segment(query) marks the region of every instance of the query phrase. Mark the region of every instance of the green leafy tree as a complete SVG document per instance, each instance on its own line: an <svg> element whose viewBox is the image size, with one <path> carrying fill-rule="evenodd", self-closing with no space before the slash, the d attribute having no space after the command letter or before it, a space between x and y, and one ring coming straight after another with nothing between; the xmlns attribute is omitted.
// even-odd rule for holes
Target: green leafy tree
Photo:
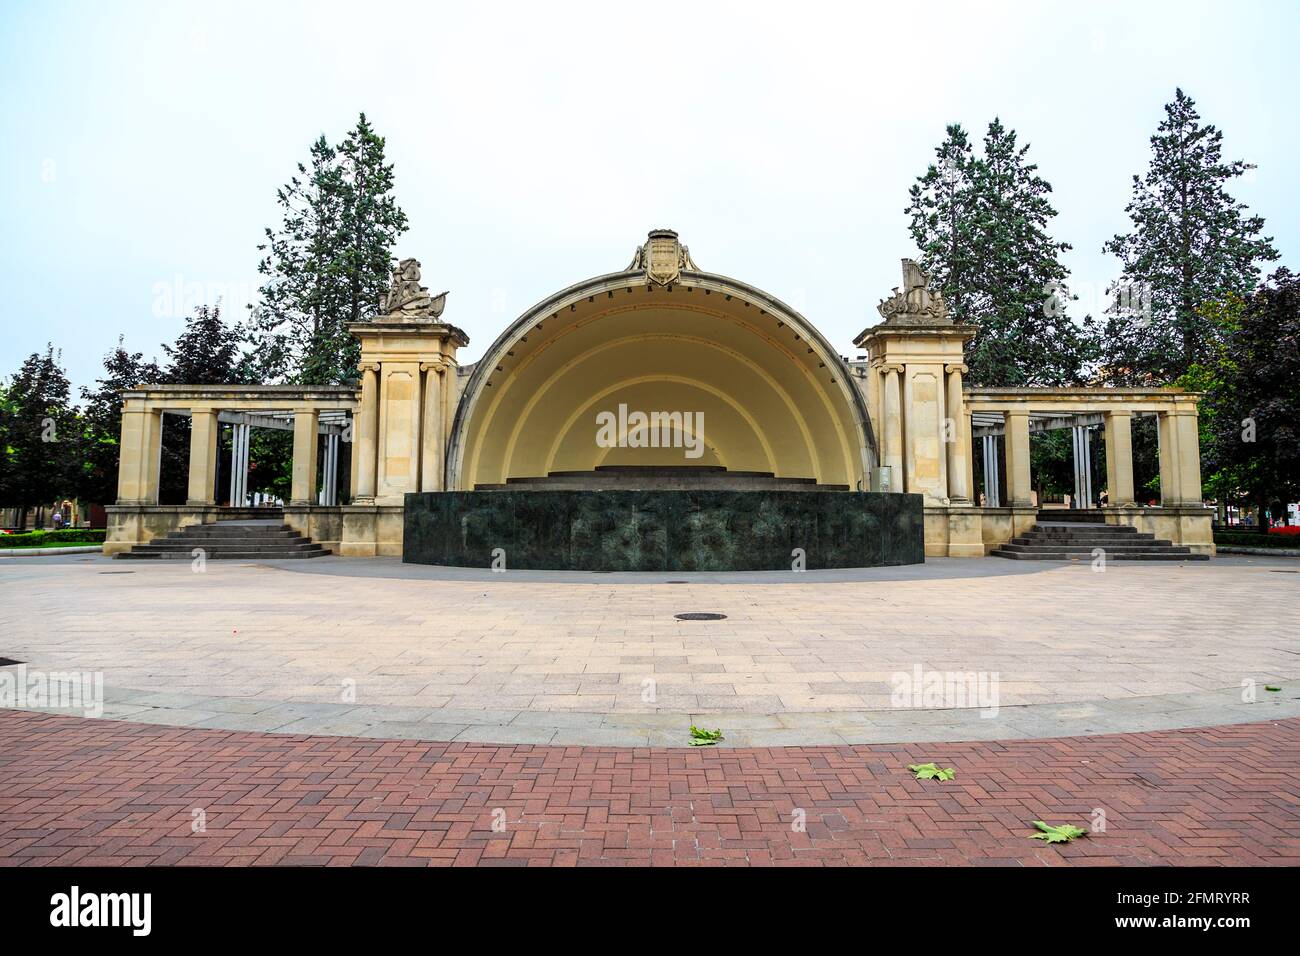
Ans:
<svg viewBox="0 0 1300 956"><path fill-rule="evenodd" d="M1254 166L1222 159L1222 133L1212 125L1203 124L1192 99L1179 88L1151 142L1152 158L1145 176L1133 176L1132 198L1126 207L1133 229L1106 242L1102 250L1115 254L1122 263L1122 278L1115 288L1116 302L1108 313L1103 341L1108 380L1131 384L1170 383L1199 363L1215 362L1214 347L1219 330L1203 306L1233 296L1248 296L1259 280L1260 264L1279 258L1270 238L1262 236L1263 218L1247 214L1247 206L1234 200L1225 187Z"/></svg>
<svg viewBox="0 0 1300 956"><path fill-rule="evenodd" d="M381 295L386 291L393 248L399 235L407 229L407 218L394 199L394 166L385 162L384 143L362 114L341 145L333 148L322 135L311 147L310 169L300 163L297 174L277 195L284 214L279 229L267 229L259 271L266 278L252 317L256 335L260 379L322 384L346 381L354 376L360 346L347 330L348 323L363 320L374 312Z"/></svg>
<svg viewBox="0 0 1300 956"><path fill-rule="evenodd" d="M116 501L120 450L120 437L122 406L121 391L141 385L160 382L161 376L155 363L144 361L141 353L130 353L125 349L123 337L119 336L118 345L105 356L103 376L98 379L94 389L82 388L81 466L78 485L78 497L85 501L106 504Z"/></svg>
<svg viewBox="0 0 1300 956"><path fill-rule="evenodd" d="M1215 490L1225 497L1241 497L1271 512L1275 520L1281 516L1283 504L1300 499L1300 277L1281 267L1234 312L1214 375L1208 378L1209 424L1213 437L1206 445L1213 469L1219 474Z"/></svg>
<svg viewBox="0 0 1300 956"><path fill-rule="evenodd" d="M1070 246L1052 239L1047 229L1056 212L1049 199L1052 188L1027 158L1029 146L1018 144L1017 134L995 118L988 126L980 155L975 157L960 126L948 127L947 138L937 151L937 159L911 190L911 232L924 266L952 306L952 318L980 326L967 350L968 380L975 385L1016 386L1081 382L1096 349L1088 321L1079 325L1068 316L1068 271L1059 258Z"/></svg>
<svg viewBox="0 0 1300 956"><path fill-rule="evenodd" d="M5 491L10 503L19 510L18 526L24 526L31 507L44 505L76 493L79 444L76 412L70 403L70 385L52 346L47 346L46 354L33 353L24 363L6 389L6 403L9 410L5 427Z"/></svg>

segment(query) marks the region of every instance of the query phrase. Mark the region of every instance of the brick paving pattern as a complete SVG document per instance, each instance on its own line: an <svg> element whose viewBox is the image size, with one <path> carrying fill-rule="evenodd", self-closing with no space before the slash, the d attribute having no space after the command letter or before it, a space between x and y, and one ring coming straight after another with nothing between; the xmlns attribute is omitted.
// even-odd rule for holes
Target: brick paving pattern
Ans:
<svg viewBox="0 0 1300 956"><path fill-rule="evenodd" d="M1300 864L1300 719L1153 733L1006 742L801 747L712 750L435 743L188 729L0 710L0 862L6 865L283 864L326 865L663 865L872 864L999 865ZM1061 847L1029 839L1032 819L1090 827L1094 808L1105 810L1106 830ZM957 768L957 780L945 783L915 781L905 766L930 761ZM192 833L195 809L205 812L206 832ZM792 828L793 813L806 813L806 830Z"/></svg>

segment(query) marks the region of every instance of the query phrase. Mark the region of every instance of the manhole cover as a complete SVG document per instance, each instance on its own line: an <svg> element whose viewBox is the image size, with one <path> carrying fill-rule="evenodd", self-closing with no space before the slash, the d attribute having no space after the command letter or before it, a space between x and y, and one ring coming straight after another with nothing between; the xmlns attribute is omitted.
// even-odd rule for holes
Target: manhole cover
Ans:
<svg viewBox="0 0 1300 956"><path fill-rule="evenodd" d="M726 619L727 615L713 612L686 612L676 614L675 618L679 620L695 621L714 620Z"/></svg>
<svg viewBox="0 0 1300 956"><path fill-rule="evenodd" d="M1269 569L1273 573L1300 573L1299 571L1292 569Z"/></svg>
<svg viewBox="0 0 1300 956"><path fill-rule="evenodd" d="M119 571L104 571L98 572L101 574L128 574L135 573L134 571L126 570Z"/></svg>
<svg viewBox="0 0 1300 956"><path fill-rule="evenodd" d="M685 584L689 582L683 580L670 580L664 583L671 584Z"/></svg>
<svg viewBox="0 0 1300 956"><path fill-rule="evenodd" d="M3 657L0 657L0 667L21 664L22 662L16 660Z"/></svg>

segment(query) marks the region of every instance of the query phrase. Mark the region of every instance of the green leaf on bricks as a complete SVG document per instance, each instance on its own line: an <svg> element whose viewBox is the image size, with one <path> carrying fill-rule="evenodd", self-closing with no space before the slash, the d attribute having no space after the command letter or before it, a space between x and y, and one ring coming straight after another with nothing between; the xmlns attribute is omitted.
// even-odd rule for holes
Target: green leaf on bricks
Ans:
<svg viewBox="0 0 1300 956"><path fill-rule="evenodd" d="M1034 825L1042 832L1032 835L1030 839L1041 839L1048 843L1070 842L1078 837L1087 835L1086 830L1067 824L1059 826L1051 826L1041 821L1033 821Z"/></svg>
<svg viewBox="0 0 1300 956"><path fill-rule="evenodd" d="M1274 686L1266 685L1264 690L1271 692L1280 692L1282 688L1278 686Z"/></svg>
<svg viewBox="0 0 1300 956"><path fill-rule="evenodd" d="M908 769L915 773L916 779L921 780L936 779L942 781L955 779L955 768L939 768L933 763L926 764L909 765Z"/></svg>

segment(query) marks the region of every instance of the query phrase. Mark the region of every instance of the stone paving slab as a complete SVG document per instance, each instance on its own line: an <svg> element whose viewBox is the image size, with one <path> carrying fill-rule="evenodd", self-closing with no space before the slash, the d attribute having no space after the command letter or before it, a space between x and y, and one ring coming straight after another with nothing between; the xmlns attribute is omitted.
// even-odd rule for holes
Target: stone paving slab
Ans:
<svg viewBox="0 0 1300 956"><path fill-rule="evenodd" d="M1253 703L1245 703L1238 688L1069 704L1047 703L998 708L996 713L980 708L949 709L899 708L870 711L790 712L768 714L668 711L611 714L598 712L390 707L378 705L317 704L118 692L107 696L134 701L155 700L157 704L107 704L99 717L110 720L233 730L333 736L348 736L505 744L548 744L689 747L689 728L694 725L726 732L720 747L1035 739L1204 727L1300 717L1300 678L1285 683L1280 693L1261 692ZM29 707L15 709L75 716L96 716L75 708Z"/></svg>
<svg viewBox="0 0 1300 956"><path fill-rule="evenodd" d="M683 865L1300 866L1300 718L1203 729L1074 738L963 743L680 749L550 746L284 735L171 727L0 710L0 866L265 865ZM1034 820L1075 824L1089 834L1069 844L1047 845L1032 838ZM917 781L906 766L930 761L957 771L953 781ZM195 810L203 810L205 827L194 832Z"/></svg>
<svg viewBox="0 0 1300 956"><path fill-rule="evenodd" d="M943 559L905 568L798 574L673 575L687 583L670 585L662 575L463 574L386 560L332 559L313 572L267 564L209 563L207 571L145 565L122 575L112 562L85 556L6 564L0 571L0 653L46 673L69 671L103 675L105 718L232 729L382 737L384 723L406 723L406 737L508 743L524 732L603 744L679 744L691 722L727 728L750 744L822 732L824 742L1028 738L1236 723L1292 714L1300 670L1300 589L1270 561L1241 558L1190 565L1020 568L1015 562ZM919 669L928 675L950 672L997 680L999 716L990 722L955 699L936 709L893 706L894 684ZM719 610L726 620L686 623L673 617L681 610ZM1254 683L1257 704L1241 703L1242 683ZM77 593L77 602L49 602L55 594Z"/></svg>

